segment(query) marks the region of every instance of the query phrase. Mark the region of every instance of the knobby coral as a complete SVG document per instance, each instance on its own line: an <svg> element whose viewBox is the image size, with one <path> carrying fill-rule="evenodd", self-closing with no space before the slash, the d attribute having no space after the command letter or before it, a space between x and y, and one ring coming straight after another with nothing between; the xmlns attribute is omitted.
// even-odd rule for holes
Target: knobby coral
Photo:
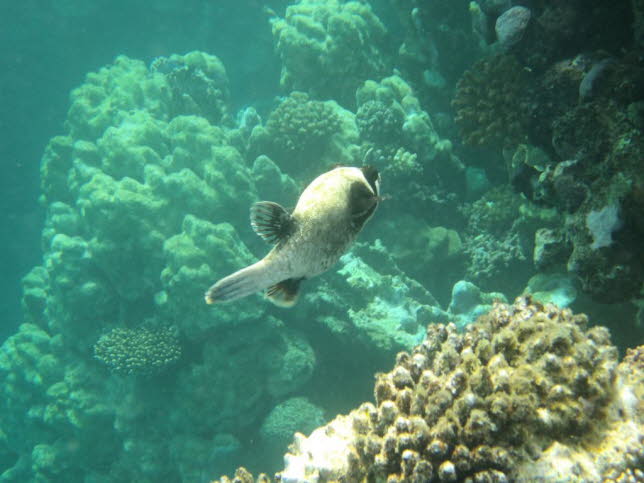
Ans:
<svg viewBox="0 0 644 483"><path fill-rule="evenodd" d="M644 425L636 409L641 396L642 360L632 354L618 367L616 348L611 345L607 329L597 326L589 328L586 316L521 297L512 305L498 304L463 333L458 333L452 324L428 326L426 339L410 353L399 352L393 371L376 376L375 404L365 403L348 415L339 416L307 437L298 433L285 459L286 469L277 476L279 481L377 481L400 482L529 480L538 474L553 475L558 470L550 455L583 454L588 464L575 470L580 479L632 472L633 457L637 460ZM240 469L234 481L253 482L252 475ZM588 451L585 443L590 434L599 450ZM614 440L616 430L625 436L618 446ZM602 448L610 448L610 459L600 455ZM268 481L263 474L257 481Z"/></svg>

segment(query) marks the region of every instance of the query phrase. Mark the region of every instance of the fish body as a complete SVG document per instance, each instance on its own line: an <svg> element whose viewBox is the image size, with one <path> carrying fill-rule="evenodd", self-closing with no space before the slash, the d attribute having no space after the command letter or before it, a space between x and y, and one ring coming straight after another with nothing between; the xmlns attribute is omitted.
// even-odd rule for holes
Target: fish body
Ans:
<svg viewBox="0 0 644 483"><path fill-rule="evenodd" d="M256 233L266 240L275 244L271 251L261 260L218 281L206 292L205 299L208 304L234 300L266 289L268 298L279 306L292 306L297 299L301 281L323 273L336 263L351 245L365 224L373 214L379 202L379 175L375 168L366 166L361 168L351 167L339 167L320 175L302 192L294 210L290 214L278 204L270 202L258 202L251 209L251 224Z"/></svg>

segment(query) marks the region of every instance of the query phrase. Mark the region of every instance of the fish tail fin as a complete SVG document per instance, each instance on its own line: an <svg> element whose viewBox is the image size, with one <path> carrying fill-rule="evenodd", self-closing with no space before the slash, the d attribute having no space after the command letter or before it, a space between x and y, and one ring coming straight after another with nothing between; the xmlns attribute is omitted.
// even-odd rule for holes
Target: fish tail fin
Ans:
<svg viewBox="0 0 644 483"><path fill-rule="evenodd" d="M205 301L209 304L232 301L252 294L260 291L272 285L275 282L267 277L267 272L264 261L262 260L223 278L218 281L209 288L205 294Z"/></svg>

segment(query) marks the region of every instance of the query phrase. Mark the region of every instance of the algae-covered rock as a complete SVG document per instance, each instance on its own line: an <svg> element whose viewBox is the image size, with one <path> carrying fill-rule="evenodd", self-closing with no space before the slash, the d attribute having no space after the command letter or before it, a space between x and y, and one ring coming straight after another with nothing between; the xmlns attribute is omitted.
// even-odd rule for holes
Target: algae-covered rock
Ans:
<svg viewBox="0 0 644 483"><path fill-rule="evenodd" d="M577 290L574 278L570 275L563 273L539 273L530 279L523 293L530 294L535 299L542 303L550 303L562 308L571 306L577 297Z"/></svg>
<svg viewBox="0 0 644 483"><path fill-rule="evenodd" d="M496 302L507 302L506 297L500 293L485 293L473 284L469 282L461 280L453 286L451 300L448 309L451 321L461 330L477 320L481 316L488 312Z"/></svg>
<svg viewBox="0 0 644 483"><path fill-rule="evenodd" d="M273 407L261 424L259 433L261 439L260 443L265 461L277 461L292 440L293 436L296 432L307 434L325 422L324 411L304 397L293 397L282 402Z"/></svg>
<svg viewBox="0 0 644 483"><path fill-rule="evenodd" d="M391 254L400 268L408 275L423 284L432 294L445 303L449 300L451 286L463 277L465 266L465 256L461 239L457 231L441 226L430 226L415 217L399 217L394 221L385 220L381 222L382 230Z"/></svg>
<svg viewBox="0 0 644 483"><path fill-rule="evenodd" d="M418 282L410 278L401 271L380 241L373 244L357 243L351 253L342 257L336 274L327 276L326 286L321 286L317 293L307 296L312 315L344 342L353 345L358 344L363 345L366 351L380 356L392 353L399 349L413 347L422 337L424 324L434 321L445 321L447 316L431 293Z"/></svg>

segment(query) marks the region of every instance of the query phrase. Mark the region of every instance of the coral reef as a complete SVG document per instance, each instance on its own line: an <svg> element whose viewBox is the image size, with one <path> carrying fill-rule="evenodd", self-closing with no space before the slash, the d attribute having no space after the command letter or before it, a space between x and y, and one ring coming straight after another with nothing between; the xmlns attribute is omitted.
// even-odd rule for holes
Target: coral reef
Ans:
<svg viewBox="0 0 644 483"><path fill-rule="evenodd" d="M2 477L9 481L42 480L78 481L85 470L95 471L98 463L117 451L118 443L111 426L109 401L98 396L97 388L101 387L103 376L94 371L90 362L71 356L60 335L52 336L46 330L33 324L22 324L18 332L5 341L0 352L0 378L3 382L1 391L2 431L8 463L3 470ZM84 461L83 470L74 464L70 464L70 460ZM101 444L96 444L98 434Z"/></svg>
<svg viewBox="0 0 644 483"><path fill-rule="evenodd" d="M354 106L354 94L357 87L367 79L380 77L389 71L388 53L385 27L373 12L369 4L355 1L341 2L337 0L302 0L287 8L284 19L278 17L272 18L272 28L277 51L282 61L281 85L285 91L298 90L305 91L317 99L335 99L342 107L350 108Z"/></svg>
<svg viewBox="0 0 644 483"><path fill-rule="evenodd" d="M489 234L481 234L466 238L464 245L464 250L468 258L468 263L466 273L467 278L486 288L493 285L504 292L511 290L513 286L525 279L532 273L532 268L529 263L529 259L525 252L517 233L509 233L505 237L499 238ZM502 274L512 274L512 279L501 280Z"/></svg>
<svg viewBox="0 0 644 483"><path fill-rule="evenodd" d="M357 124L360 130L362 140L371 143L380 148L391 146L395 148L403 147L418 156L418 162L422 165L429 163L436 158L439 150L440 138L436 132L428 113L422 109L418 98L409 84L401 77L394 75L383 79L379 82L368 80L358 88L355 94L358 106ZM382 125L383 120L387 120L387 125ZM378 130L374 131L376 125Z"/></svg>
<svg viewBox="0 0 644 483"><path fill-rule="evenodd" d="M429 107L432 112L445 110L448 106L451 88L464 70L476 60L486 49L472 31L473 23L466 3L440 2L408 2L404 0L395 0L391 2L399 23L403 28L403 41L399 48L396 66L401 69L403 77L414 86L424 105ZM443 55L447 52L458 52L458 55Z"/></svg>
<svg viewBox="0 0 644 483"><path fill-rule="evenodd" d="M3 432L8 456L3 475L15 481L81 481L87 478L139 481L151 480L198 481L206 459L210 468L226 468L240 451L239 434L253 429L271 408L307 384L317 363L306 336L285 328L282 321L267 315L261 303L210 308L202 302L204 288L219 275L255 260L249 248L260 244L248 225L248 207L258 199L258 188L286 189L294 184L268 160L248 164L236 146L247 138L250 127L228 128L227 81L218 59L199 52L157 61L153 70L143 63L121 56L113 64L87 76L86 82L72 93L66 133L50 140L42 161L42 201L47 213L43 234L43 263L25 276L23 304L27 323L2 349ZM117 372L155 374L151 377L124 378L110 372L91 354L96 343L96 356ZM158 327L175 326L181 339L182 357L178 361L177 339ZM204 418L202 407L218 407ZM145 326L134 327L132 321L145 321ZM29 424L19 423L29 412Z"/></svg>
<svg viewBox="0 0 644 483"><path fill-rule="evenodd" d="M262 422L259 432L260 439L257 452L261 454L260 459L265 461L269 464L280 460L280 456L284 454L290 443L295 432L309 433L325 423L324 411L304 397L292 397L276 405Z"/></svg>
<svg viewBox="0 0 644 483"><path fill-rule="evenodd" d="M640 214L644 205L640 194L644 179L637 160L641 159L644 148L641 133L642 123L628 116L628 107L624 110L619 100L600 98L578 105L563 114L553 122L553 145L561 162L539 176L540 189L570 213L564 232L573 249L567 261L568 270L580 277L583 290L602 302L621 302L638 296L644 276L642 258L639 242L644 232ZM637 104L629 101L629 106Z"/></svg>
<svg viewBox="0 0 644 483"><path fill-rule="evenodd" d="M303 152L308 151L314 152L320 150L328 140L340 128L340 120L337 114L329 105L319 101L310 100L307 94L295 91L288 95L270 115L266 124L266 129L274 144L285 153L284 157L295 156L301 156Z"/></svg>
<svg viewBox="0 0 644 483"><path fill-rule="evenodd" d="M375 405L367 402L349 414L339 416L307 437L298 433L285 460L285 469L276 476L278 481L360 481L364 479L383 481L495 481L530 480L535 477L563 475L566 467L580 480L636 476L640 470L644 429L641 407L644 372L641 347L630 351L618 367L617 349L611 345L607 329L599 326L588 327L587 317L521 297L512 305L498 304L460 335L453 325L428 325L426 339L411 352L401 352L392 371L377 375L374 391ZM250 473L240 470L246 479L237 481L253 481Z"/></svg>
<svg viewBox="0 0 644 483"><path fill-rule="evenodd" d="M528 78L526 72L512 55L500 55L482 59L475 63L470 69L466 71L458 82L452 105L456 113L455 119L464 142L472 145L511 146L525 141L526 137Z"/></svg>
<svg viewBox="0 0 644 483"><path fill-rule="evenodd" d="M419 282L431 292L440 301L446 304L449 299L451 287L462 277L465 269L465 255L461 238L457 231L443 226L431 226L416 217L406 216L399 216L392 220L385 220L380 222L380 230L391 254L402 271ZM437 273L441 274L440 278L435 277Z"/></svg>
<svg viewBox="0 0 644 483"><path fill-rule="evenodd" d="M462 186L463 166L450 141L439 136L428 113L423 108L417 95L409 84L397 74L378 81L368 80L356 91L358 110L355 121L359 129L365 161L377 167L387 181L387 188L397 195L391 204L399 204L407 211L412 205L419 214L429 211L435 213L437 223L441 222L442 215L449 219L455 209L452 194Z"/></svg>
<svg viewBox="0 0 644 483"><path fill-rule="evenodd" d="M115 328L100 337L94 347L95 357L113 371L122 374L150 375L161 372L176 362L181 357L181 349L176 330L172 328L150 328L142 326L135 328Z"/></svg>
<svg viewBox="0 0 644 483"><path fill-rule="evenodd" d="M352 158L351 144L357 140L357 129L354 122L354 115L343 109L334 101L313 101L306 93L295 91L281 101L270 114L264 127L259 125L252 130L249 140L249 156L266 155L283 170L298 180L308 179L319 170L319 166L332 161L336 163L344 161L350 163Z"/></svg>
<svg viewBox="0 0 644 483"><path fill-rule="evenodd" d="M530 262L536 229L553 225L550 214L545 210L536 208L506 185L491 189L477 201L463 206L461 210L467 217L467 226L462 246L467 256L466 279L474 282L486 290L492 290L515 295L516 286L523 286L533 273L533 267Z"/></svg>
<svg viewBox="0 0 644 483"><path fill-rule="evenodd" d="M171 94L171 106L170 117L181 115L198 115L207 119L213 124L221 124L228 125L232 122L229 110L230 98L227 75L224 67L220 60L215 57L199 52L191 52L183 56L175 54L168 57L158 57L150 64L150 71L163 74L170 88Z"/></svg>
<svg viewBox="0 0 644 483"><path fill-rule="evenodd" d="M395 144L399 141L403 134L402 129L404 118L404 113L396 106L389 106L383 102L378 100L370 100L361 104L356 113L356 123L360 133L361 139L373 143L388 145Z"/></svg>
<svg viewBox="0 0 644 483"><path fill-rule="evenodd" d="M300 0L265 10L264 35L273 35L276 56L265 55L271 41L228 66L238 74L231 85L221 60L202 52L160 57L147 64L123 56L88 77L73 93L63 133L50 140L42 157L43 261L23 278L24 322L0 349L0 479L8 481L205 481L207 476L229 472L249 455L270 470L293 432L307 432L324 423L323 415L344 414L374 393L376 399L304 436L295 436L281 481L529 481L535 478L621 481L643 479L643 348L628 351L620 366L606 331L561 308L574 302L577 307L641 299L644 274L644 173L641 168L644 121L644 70L641 63L642 1L535 1L483 0L468 2ZM334 164L374 164L382 174L383 199L380 220L359 243L288 312L267 306L256 296L236 304L204 305L202 292L214 280L254 261L265 248L248 224L248 207L265 198L291 207L303 184ZM626 317L607 318L619 343L631 344L644 316L641 300L634 327ZM257 84L255 75L266 60L275 78ZM241 468L231 482L251 482L253 475ZM239 20L230 29L251 25L239 5ZM511 305L501 303L524 287L524 296ZM278 57L281 62L281 99L277 95ZM223 7L200 1L211 15ZM396 368L386 373L396 353Z"/></svg>

